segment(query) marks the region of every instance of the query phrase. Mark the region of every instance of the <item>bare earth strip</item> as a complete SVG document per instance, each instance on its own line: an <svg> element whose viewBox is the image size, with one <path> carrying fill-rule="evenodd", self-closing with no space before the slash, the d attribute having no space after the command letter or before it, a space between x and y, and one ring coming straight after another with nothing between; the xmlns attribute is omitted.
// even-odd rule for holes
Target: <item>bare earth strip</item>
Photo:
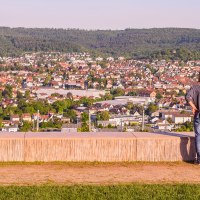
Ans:
<svg viewBox="0 0 200 200"><path fill-rule="evenodd" d="M200 167L192 164L184 163L127 163L99 164L84 164L76 163L72 164L62 163L48 163L44 164L0 164L0 185L26 185L51 184L63 184L67 185L76 184L105 184L142 183L200 183Z"/></svg>

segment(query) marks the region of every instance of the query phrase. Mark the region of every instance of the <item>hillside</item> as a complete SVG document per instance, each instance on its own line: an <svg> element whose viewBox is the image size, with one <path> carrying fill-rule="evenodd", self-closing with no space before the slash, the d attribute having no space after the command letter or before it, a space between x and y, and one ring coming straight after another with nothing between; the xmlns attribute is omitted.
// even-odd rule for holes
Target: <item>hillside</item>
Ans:
<svg viewBox="0 0 200 200"><path fill-rule="evenodd" d="M184 48L187 54L198 59L200 58L200 30L198 29L165 28L151 29L129 29L112 31L114 30L100 30L92 31L73 29L56 29L24 28L16 28L0 27L0 55L14 55L29 51L59 51L63 52L82 51L89 51L96 54L105 55L120 56L120 55L132 57L146 57L154 55L155 56L165 56L172 53L172 50L177 49Z"/></svg>

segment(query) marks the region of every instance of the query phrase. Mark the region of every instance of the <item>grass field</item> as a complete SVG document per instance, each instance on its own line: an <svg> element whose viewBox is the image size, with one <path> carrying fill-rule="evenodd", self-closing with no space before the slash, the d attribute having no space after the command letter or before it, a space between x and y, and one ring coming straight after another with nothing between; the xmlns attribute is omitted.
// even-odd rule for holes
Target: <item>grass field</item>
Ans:
<svg viewBox="0 0 200 200"><path fill-rule="evenodd" d="M39 200L83 200L81 199L88 200L127 200L131 199L136 200L146 200L150 199L161 200L167 199L193 200L200 199L200 185L196 184L166 184L164 185L160 184L156 185L142 184L130 184L126 185L100 186L85 185L63 186L52 185L34 186L0 186L0 200L23 200L25 199L30 200L34 199Z"/></svg>

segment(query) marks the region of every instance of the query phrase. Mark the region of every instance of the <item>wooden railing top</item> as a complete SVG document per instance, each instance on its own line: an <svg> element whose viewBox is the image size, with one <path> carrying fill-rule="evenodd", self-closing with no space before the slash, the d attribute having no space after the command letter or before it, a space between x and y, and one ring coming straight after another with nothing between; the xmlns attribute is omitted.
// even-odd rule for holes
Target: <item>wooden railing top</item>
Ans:
<svg viewBox="0 0 200 200"><path fill-rule="evenodd" d="M41 138L58 138L60 139L75 138L122 138L126 139L127 138L167 138L172 137L176 138L185 137L194 137L194 133L192 132L183 132L179 133L175 132L156 132L158 133L152 132L153 133L147 132L100 132L80 133L74 133L48 132L22 132L17 132L13 133L7 132L1 132L0 135L0 139L6 138L9 139L25 138L27 139L36 138L40 139Z"/></svg>

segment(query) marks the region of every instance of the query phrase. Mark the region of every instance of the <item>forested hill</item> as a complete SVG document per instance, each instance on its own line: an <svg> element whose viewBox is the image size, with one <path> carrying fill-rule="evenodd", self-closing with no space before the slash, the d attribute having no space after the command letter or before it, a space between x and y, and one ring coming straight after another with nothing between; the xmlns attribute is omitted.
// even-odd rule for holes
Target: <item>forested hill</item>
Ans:
<svg viewBox="0 0 200 200"><path fill-rule="evenodd" d="M165 56L172 53L172 50L177 49L181 51L187 51L188 56L192 56L200 58L200 29L165 28L145 29L129 29L112 31L114 30L102 30L90 31L74 29L61 29L17 28L0 27L0 55L14 55L29 51L59 51L63 52L82 51L89 51L97 54L119 56L129 56L140 57L152 55L152 53L157 56Z"/></svg>

